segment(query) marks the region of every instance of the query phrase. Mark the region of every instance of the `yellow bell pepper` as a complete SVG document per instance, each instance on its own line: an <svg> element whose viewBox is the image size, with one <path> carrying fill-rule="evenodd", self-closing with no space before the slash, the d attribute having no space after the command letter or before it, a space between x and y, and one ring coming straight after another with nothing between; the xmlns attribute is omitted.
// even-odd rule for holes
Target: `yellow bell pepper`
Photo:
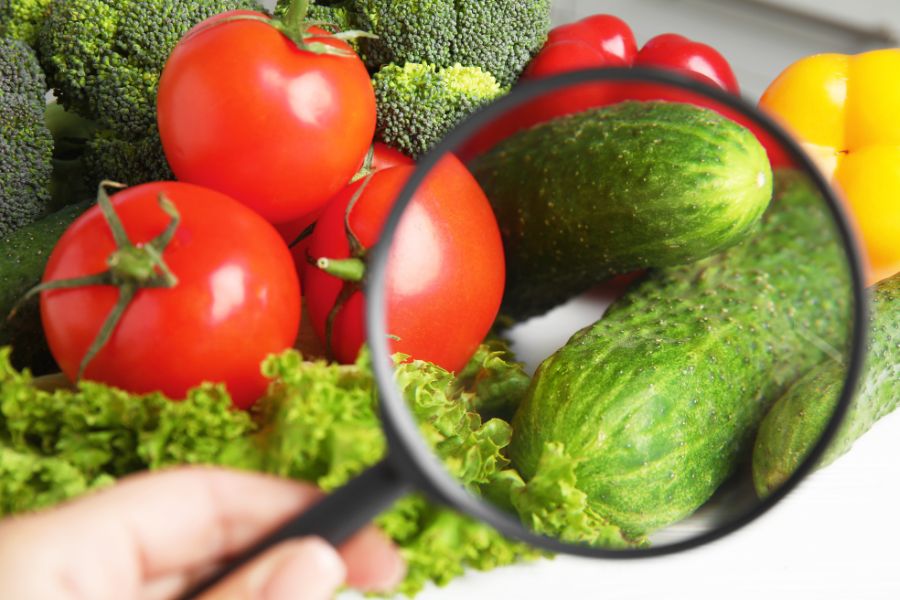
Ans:
<svg viewBox="0 0 900 600"><path fill-rule="evenodd" d="M778 119L798 138L826 175L841 189L856 223L867 259L867 278L870 284L900 272L900 49L886 49L853 56L826 54L808 57L793 64L774 81L761 99L760 106Z"/></svg>

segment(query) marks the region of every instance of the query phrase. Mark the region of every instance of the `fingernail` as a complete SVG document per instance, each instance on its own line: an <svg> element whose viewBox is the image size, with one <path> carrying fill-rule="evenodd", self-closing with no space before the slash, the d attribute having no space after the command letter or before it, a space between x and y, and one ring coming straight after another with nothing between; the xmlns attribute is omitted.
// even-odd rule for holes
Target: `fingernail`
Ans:
<svg viewBox="0 0 900 600"><path fill-rule="evenodd" d="M290 552L272 573L263 589L262 598L266 600L326 600L333 597L346 580L347 574L346 566L338 553L330 544L319 538L306 538L292 543L292 548Z"/></svg>
<svg viewBox="0 0 900 600"><path fill-rule="evenodd" d="M398 549L393 556L392 567L388 570L391 575L388 581L388 585L386 585L384 591L388 592L393 591L404 581L407 573L407 564L405 559Z"/></svg>

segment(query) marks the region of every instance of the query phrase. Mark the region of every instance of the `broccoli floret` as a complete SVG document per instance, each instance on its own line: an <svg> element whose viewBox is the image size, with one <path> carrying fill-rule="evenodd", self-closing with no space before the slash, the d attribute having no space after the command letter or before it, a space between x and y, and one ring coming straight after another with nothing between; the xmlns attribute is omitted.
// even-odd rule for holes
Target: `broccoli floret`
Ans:
<svg viewBox="0 0 900 600"><path fill-rule="evenodd" d="M442 69L430 64L408 63L404 66L387 65L376 74L373 80L378 106L378 135L381 140L413 157L419 157L440 141L448 132L476 110L506 93L508 89L500 86L493 75L477 67L465 67L457 65Z"/></svg>
<svg viewBox="0 0 900 600"><path fill-rule="evenodd" d="M50 15L41 31L38 43L42 62L51 85L64 106L122 135L145 137L156 122L156 97L160 75L173 47L192 27L211 16L235 9L261 10L256 0L53 0Z"/></svg>
<svg viewBox="0 0 900 600"><path fill-rule="evenodd" d="M0 35L19 39L34 47L40 30L49 13L51 0L0 0Z"/></svg>
<svg viewBox="0 0 900 600"><path fill-rule="evenodd" d="M48 211L50 199L49 187L52 168L53 138L45 123L44 117L46 86L45 79L33 50L23 41L10 38L0 38L0 237L5 236L43 216Z"/></svg>
<svg viewBox="0 0 900 600"><path fill-rule="evenodd" d="M131 138L121 136L109 130L98 130L86 143L85 153L83 158L89 189L95 189L102 180L111 180L124 183L132 186L155 181L163 181L176 179L164 154L158 130L154 127L147 135Z"/></svg>
<svg viewBox="0 0 900 600"><path fill-rule="evenodd" d="M509 85L515 82L527 64L543 45L550 27L550 0L352 0L351 16L356 29L362 29L377 35L378 39L365 39L360 42L364 58L370 68L374 70L388 63L425 62L445 68L457 64L480 67L494 75L501 85Z"/></svg>
<svg viewBox="0 0 900 600"><path fill-rule="evenodd" d="M377 35L378 39L361 40L360 46L368 68L375 70L390 63L402 65L408 62L433 64L440 67L448 67L459 61L454 60L453 47L458 26L458 19L453 0L354 0L353 12L357 28Z"/></svg>
<svg viewBox="0 0 900 600"><path fill-rule="evenodd" d="M454 39L452 59L464 65L477 65L493 74L502 85L511 85L515 82L532 58L544 45L551 25L550 14L551 0L454 0L458 16L456 35Z"/></svg>

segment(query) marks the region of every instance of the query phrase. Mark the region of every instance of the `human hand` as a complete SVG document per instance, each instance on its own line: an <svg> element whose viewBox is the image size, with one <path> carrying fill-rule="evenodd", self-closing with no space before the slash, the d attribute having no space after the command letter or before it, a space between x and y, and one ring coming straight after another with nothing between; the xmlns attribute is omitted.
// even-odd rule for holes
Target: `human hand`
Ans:
<svg viewBox="0 0 900 600"><path fill-rule="evenodd" d="M22 600L157 600L173 598L216 570L228 557L245 549L321 497L321 492L311 486L266 476L200 468L186 468L126 478L116 486L49 511L0 522L0 598ZM233 599L238 600L317 600L331 598L343 583L364 591L389 591L402 581L406 567L397 549L376 529L370 526L338 551L319 538L292 540L275 547L204 595L203 600Z"/></svg>

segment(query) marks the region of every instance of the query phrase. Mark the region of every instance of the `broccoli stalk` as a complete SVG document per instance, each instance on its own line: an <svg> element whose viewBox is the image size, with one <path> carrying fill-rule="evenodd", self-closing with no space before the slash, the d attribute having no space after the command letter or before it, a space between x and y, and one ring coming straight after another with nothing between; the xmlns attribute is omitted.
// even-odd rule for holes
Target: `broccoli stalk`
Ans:
<svg viewBox="0 0 900 600"><path fill-rule="evenodd" d="M413 157L419 157L439 142L448 132L476 110L505 94L509 90L501 87L492 75L477 67L465 67L458 65L441 69L429 64L408 63L404 66L388 65L376 74L373 80L378 106L377 134L382 141Z"/></svg>
<svg viewBox="0 0 900 600"><path fill-rule="evenodd" d="M52 169L53 138L45 123L44 116L46 86L45 79L33 50L25 42L11 38L0 38L0 237L4 237L16 230L38 219L49 211L50 197L49 188Z"/></svg>

